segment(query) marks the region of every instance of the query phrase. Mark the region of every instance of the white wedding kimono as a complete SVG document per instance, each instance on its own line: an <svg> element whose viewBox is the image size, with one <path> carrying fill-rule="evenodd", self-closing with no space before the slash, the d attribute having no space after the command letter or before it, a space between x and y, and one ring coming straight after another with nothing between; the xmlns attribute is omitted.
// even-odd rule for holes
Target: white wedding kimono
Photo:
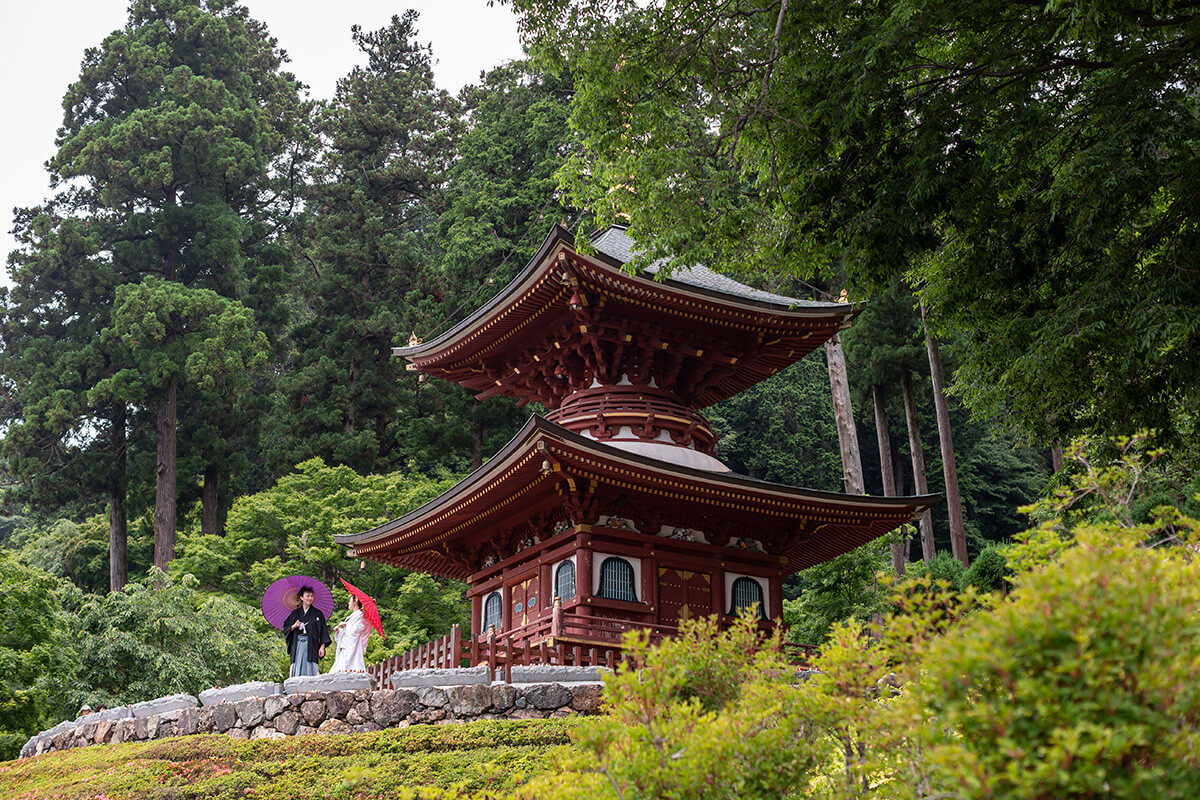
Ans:
<svg viewBox="0 0 1200 800"><path fill-rule="evenodd" d="M361 610L355 610L345 619L343 627L334 631L333 636L337 646L335 660L329 672L365 672L365 652L371 628L365 620Z"/></svg>

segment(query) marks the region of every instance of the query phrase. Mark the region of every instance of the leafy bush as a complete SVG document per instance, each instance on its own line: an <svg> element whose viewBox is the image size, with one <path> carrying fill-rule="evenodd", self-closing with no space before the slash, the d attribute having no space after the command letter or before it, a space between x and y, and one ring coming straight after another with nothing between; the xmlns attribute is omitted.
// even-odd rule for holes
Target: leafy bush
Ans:
<svg viewBox="0 0 1200 800"><path fill-rule="evenodd" d="M992 545L986 548L981 552L962 575L962 586L972 586L981 592L1000 591L1005 590L1008 585L1007 579L1010 574L1003 546Z"/></svg>
<svg viewBox="0 0 1200 800"><path fill-rule="evenodd" d="M943 551L937 553L930 563L918 562L908 565L908 573L910 577L917 578L927 575L935 582L943 581L953 588L961 588L964 584L964 569L959 561L949 552Z"/></svg>

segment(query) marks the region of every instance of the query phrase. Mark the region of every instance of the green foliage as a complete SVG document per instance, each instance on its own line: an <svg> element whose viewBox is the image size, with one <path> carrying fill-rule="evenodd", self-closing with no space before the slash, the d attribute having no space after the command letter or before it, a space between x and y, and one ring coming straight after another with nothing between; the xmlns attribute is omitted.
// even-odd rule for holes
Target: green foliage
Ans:
<svg viewBox="0 0 1200 800"><path fill-rule="evenodd" d="M292 346L287 373L281 380L272 457L276 470L316 456L364 472L394 469L402 463L402 441L395 419L401 408L411 403L418 382L390 352L437 305L431 301L426 266L437 254L430 237L460 125L458 103L434 84L429 47L417 43L416 12L411 10L378 31L366 32L355 25L351 36L368 61L339 81L334 99L320 111L317 128L327 144L316 164L307 202L308 269L298 276L300 304L289 336Z"/></svg>
<svg viewBox="0 0 1200 800"><path fill-rule="evenodd" d="M180 692L195 693L205 688L278 677L286 673L286 658L278 636L253 609L228 597L200 590L197 581L188 575L176 581L152 569L145 581L129 583L124 590L98 598L76 597L77 608L70 626L79 638L75 649L81 668L76 676L57 676L65 697L76 708L84 702L112 707Z"/></svg>
<svg viewBox="0 0 1200 800"><path fill-rule="evenodd" d="M822 644L830 634L834 623L852 620L865 622L886 608L886 593L877 580L878 572L890 569L890 557L887 545L881 541L876 541L826 562L814 566L788 579L784 590L789 597L783 601L783 620L789 627L789 639L794 642L816 645Z"/></svg>
<svg viewBox="0 0 1200 800"><path fill-rule="evenodd" d="M707 413L720 438L716 454L733 470L769 481L840 492L842 469L827 372L823 358L815 354L710 409Z"/></svg>
<svg viewBox="0 0 1200 800"><path fill-rule="evenodd" d="M944 582L954 589L962 588L964 584L964 569L959 561L946 551L939 551L930 563L918 562L909 566L912 577L917 578L926 575L934 581Z"/></svg>
<svg viewBox="0 0 1200 800"><path fill-rule="evenodd" d="M250 607L256 607L267 585L289 574L308 574L328 584L339 599L345 596L339 580L342 576L377 599L388 638L383 643L373 636L367 653L371 659L412 647L447 633L452 623L464 624L468 616L464 585L371 562L365 566L347 558L345 547L334 543L334 535L363 532L419 506L448 490L454 481L448 477L429 478L413 470L363 477L347 466L329 466L319 459L310 459L264 491L238 498L229 512L225 536L203 535L192 529L180 536L179 553L171 568L172 575L193 574L203 587L229 593Z"/></svg>
<svg viewBox="0 0 1200 800"><path fill-rule="evenodd" d="M722 0L647 5L633 0L511 0L535 56L572 68L578 90L571 120L584 144L560 174L569 196L607 222L624 218L650 258L662 256L729 269L848 270L862 280L885 286L906 273L926 301L937 333L970 332L956 381L968 405L1042 437L1090 428L1114 433L1147 424L1177 432L1200 403L1200 290L1190 276L1199 233L1194 138L1198 66L1190 45L1199 21L1168 3L1139 7L1097 3L1014 4L997 0L890 0L880 3L729 3Z"/></svg>
<svg viewBox="0 0 1200 800"><path fill-rule="evenodd" d="M5 599L0 605L0 663L5 664L0 680L0 761L15 758L27 738L52 723L51 715L61 710L62 702L55 694L55 678L58 673L72 670L73 653L69 641L70 630L60 602L63 587L60 581L44 571L24 565L8 552L0 549L0 595Z"/></svg>
<svg viewBox="0 0 1200 800"><path fill-rule="evenodd" d="M554 773L534 781L518 793L523 797L608 798L711 797L715 798L780 797L798 784L816 766L822 753L806 723L806 695L790 684L791 671L770 646L759 649L760 637L752 617L719 634L713 618L684 622L678 637L651 648L644 634L629 634L624 642L637 666L605 677L607 713L580 726L575 738L583 753L566 753Z"/></svg>
<svg viewBox="0 0 1200 800"><path fill-rule="evenodd" d="M974 586L979 592L1002 591L1008 586L1007 579L1010 574L1002 546L989 546L979 553L968 568L962 574L961 580L963 586Z"/></svg>
<svg viewBox="0 0 1200 800"><path fill-rule="evenodd" d="M499 797L545 769L547 753L566 743L575 720L535 720L527 721L482 721L459 725L419 726L346 736L306 736L283 740L237 741L225 735L196 736L60 752L0 766L0 795L7 797L59 797L63 800L92 800L97 797L173 798L199 800L243 800L248 797L272 800L434 800L471 797Z"/></svg>

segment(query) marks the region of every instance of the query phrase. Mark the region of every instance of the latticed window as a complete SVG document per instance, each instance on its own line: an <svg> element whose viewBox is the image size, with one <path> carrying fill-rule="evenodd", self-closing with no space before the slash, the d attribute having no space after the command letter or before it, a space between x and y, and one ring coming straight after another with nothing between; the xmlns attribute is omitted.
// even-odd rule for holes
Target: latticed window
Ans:
<svg viewBox="0 0 1200 800"><path fill-rule="evenodd" d="M732 584L732 598L730 614L735 616L740 615L743 609L747 609L753 607L757 608L757 616L761 619L766 619L765 604L763 590L758 581L748 577L738 577Z"/></svg>
<svg viewBox="0 0 1200 800"><path fill-rule="evenodd" d="M498 632L502 627L502 603L500 594L497 591L487 596L484 603L482 627L480 632L486 634L490 627L494 626Z"/></svg>
<svg viewBox="0 0 1200 800"><path fill-rule="evenodd" d="M574 598L576 594L576 574L574 562L569 560L560 564L555 570L554 583L554 596L562 601L566 601Z"/></svg>
<svg viewBox="0 0 1200 800"><path fill-rule="evenodd" d="M608 557L601 564L598 596L605 598L633 602L637 602L636 592L634 588L635 576L633 566L625 559L614 557Z"/></svg>

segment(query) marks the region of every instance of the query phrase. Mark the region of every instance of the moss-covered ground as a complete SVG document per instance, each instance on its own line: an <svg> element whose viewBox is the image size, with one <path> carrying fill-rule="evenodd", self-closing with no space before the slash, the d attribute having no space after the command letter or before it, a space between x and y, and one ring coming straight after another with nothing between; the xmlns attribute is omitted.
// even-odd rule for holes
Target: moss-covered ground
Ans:
<svg viewBox="0 0 1200 800"><path fill-rule="evenodd" d="M232 800L288 800L368 800L374 798L442 798L501 795L544 770L550 750L568 743L567 733L578 721L568 720L488 721L436 726L417 726L365 734L296 737L278 740L239 741L223 735L190 736L151 742L89 747L0 764L0 798L7 800Z"/></svg>

